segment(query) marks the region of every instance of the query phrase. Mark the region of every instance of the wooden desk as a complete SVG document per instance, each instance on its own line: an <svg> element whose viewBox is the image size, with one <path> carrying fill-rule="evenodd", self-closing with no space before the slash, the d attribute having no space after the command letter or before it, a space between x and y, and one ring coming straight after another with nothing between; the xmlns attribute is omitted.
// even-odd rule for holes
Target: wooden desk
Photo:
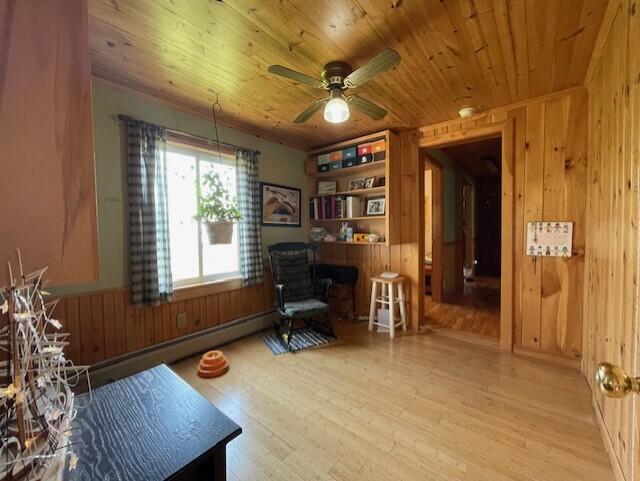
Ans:
<svg viewBox="0 0 640 481"><path fill-rule="evenodd" d="M63 481L130 481L195 480L226 481L226 444L242 433L241 428L211 404L165 365L161 365L94 390L90 404L86 393L77 397L76 402L78 409L71 441L79 458L76 469L72 471L65 470Z"/></svg>

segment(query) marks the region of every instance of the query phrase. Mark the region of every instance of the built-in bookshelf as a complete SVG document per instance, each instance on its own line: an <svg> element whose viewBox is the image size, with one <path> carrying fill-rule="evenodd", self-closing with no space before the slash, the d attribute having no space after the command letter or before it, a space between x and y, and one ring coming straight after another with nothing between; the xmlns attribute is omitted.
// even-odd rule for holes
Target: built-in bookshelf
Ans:
<svg viewBox="0 0 640 481"><path fill-rule="evenodd" d="M336 240L322 243L369 245L383 243L388 245L397 242L396 236L399 231L399 199L393 196L399 189L400 146L398 136L387 130L315 149L309 152L306 164L307 185L309 194L307 201L311 226L324 226L331 234L336 236ZM354 234L377 234L383 241L374 243L369 241L351 242L340 240L339 235L340 227L344 221L353 229ZM335 191L319 191L319 184L328 182L335 183ZM381 203L384 203L384 211L380 213ZM356 158L352 159L351 154L355 151ZM369 152L366 145L372 146Z"/></svg>

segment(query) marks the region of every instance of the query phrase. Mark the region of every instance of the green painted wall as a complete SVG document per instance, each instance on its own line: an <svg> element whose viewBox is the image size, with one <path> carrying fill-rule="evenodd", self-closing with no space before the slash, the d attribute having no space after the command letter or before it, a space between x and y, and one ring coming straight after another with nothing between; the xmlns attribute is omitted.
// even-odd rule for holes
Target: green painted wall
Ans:
<svg viewBox="0 0 640 481"><path fill-rule="evenodd" d="M126 165L123 142L123 128L116 116L123 114L185 132L208 137L214 137L212 123L206 119L189 114L155 101L94 82L92 87L97 195L100 262L100 280L95 283L49 289L56 295L61 295L122 287L128 284L126 226L125 210L126 206L125 173ZM304 166L306 154L302 151L281 145L223 126L219 126L220 139L225 142L261 151L260 160L260 180L302 188L302 228L280 227L263 227L263 248L275 242L308 240L308 212L306 201Z"/></svg>
<svg viewBox="0 0 640 481"><path fill-rule="evenodd" d="M458 169L456 164L440 149L430 149L429 154L443 166L443 189L443 243L449 243L458 240L458 235L456 231L456 215L458 199L457 198L456 185L458 174Z"/></svg>
<svg viewBox="0 0 640 481"><path fill-rule="evenodd" d="M432 157L440 162L443 167L443 242L448 243L464 239L461 228L462 224L462 196L461 192L458 188L462 183L463 179L475 186L475 179L462 170L457 163L450 158L443 150L437 149L433 149L428 151ZM474 216L471 235L475 239L475 207L472 207L472 216ZM474 205L475 197L471 199Z"/></svg>

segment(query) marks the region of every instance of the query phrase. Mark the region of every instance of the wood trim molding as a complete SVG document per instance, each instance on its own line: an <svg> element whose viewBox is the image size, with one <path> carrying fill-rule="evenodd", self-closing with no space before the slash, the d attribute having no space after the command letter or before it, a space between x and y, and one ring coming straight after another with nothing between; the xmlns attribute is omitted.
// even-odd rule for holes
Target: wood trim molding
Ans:
<svg viewBox="0 0 640 481"><path fill-rule="evenodd" d="M547 362L559 366L571 369L580 372L581 370L581 361L578 359L567 358L543 352L523 346L518 345L514 345L513 352L518 355L530 358L538 361Z"/></svg>
<svg viewBox="0 0 640 481"><path fill-rule="evenodd" d="M443 225L444 221L443 216L443 193L444 189L443 180L443 168L441 163L427 155L423 155L423 159L422 163L425 169L430 169L432 174L432 220L432 261L431 290L433 302L443 302L443 272L444 258ZM421 224L425 224L423 219ZM424 238L422 242L424 245Z"/></svg>
<svg viewBox="0 0 640 481"><path fill-rule="evenodd" d="M390 133L389 129L384 131L376 132L358 137L338 142L333 144L315 148L307 152L307 156L313 156L318 154L327 153L336 150L340 150L346 147L349 147L354 145L372 141L376 139L383 139L388 140Z"/></svg>
<svg viewBox="0 0 640 481"><path fill-rule="evenodd" d="M500 339L501 350L512 351L513 347L514 315L513 309L514 303L514 231L514 154L514 137L513 118L500 122L457 130L430 137L420 137L419 142L420 148L432 148L498 137L502 137L502 198L501 241L501 280ZM419 243L424 244L424 230L419 228ZM424 279L424 263L420 261L420 275ZM426 130L434 128L430 126L419 129L421 134ZM420 302L424 302L423 297Z"/></svg>
<svg viewBox="0 0 640 481"><path fill-rule="evenodd" d="M608 2L604 17L601 24L583 82L585 86L590 82L596 68L599 63L603 53L606 42L608 38L615 19L619 11L619 9L623 7L623 3L619 0L608 0Z"/></svg>
<svg viewBox="0 0 640 481"><path fill-rule="evenodd" d="M569 95L575 91L584 90L585 86L577 86L537 97L521 100L485 111L479 113L466 119L456 118L425 126L420 128L421 134L425 131L430 130L442 130L446 131L448 127L460 125L462 123L468 125L472 128L478 123L491 118L494 114L532 105L533 104L548 101L548 100ZM611 0L612 2L617 0Z"/></svg>
<svg viewBox="0 0 640 481"><path fill-rule="evenodd" d="M228 279L200 284L176 288L171 299L173 302L178 301L182 301L230 291L242 288L242 282L240 278L235 278L231 279Z"/></svg>

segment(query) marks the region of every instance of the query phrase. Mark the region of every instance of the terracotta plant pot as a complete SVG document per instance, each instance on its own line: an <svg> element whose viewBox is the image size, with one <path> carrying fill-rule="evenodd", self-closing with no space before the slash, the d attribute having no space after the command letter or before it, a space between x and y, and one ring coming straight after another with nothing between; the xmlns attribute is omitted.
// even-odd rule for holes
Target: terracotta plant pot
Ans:
<svg viewBox="0 0 640 481"><path fill-rule="evenodd" d="M204 223L208 236L209 244L213 245L218 244L230 244L232 240L234 222L228 221L208 221Z"/></svg>

